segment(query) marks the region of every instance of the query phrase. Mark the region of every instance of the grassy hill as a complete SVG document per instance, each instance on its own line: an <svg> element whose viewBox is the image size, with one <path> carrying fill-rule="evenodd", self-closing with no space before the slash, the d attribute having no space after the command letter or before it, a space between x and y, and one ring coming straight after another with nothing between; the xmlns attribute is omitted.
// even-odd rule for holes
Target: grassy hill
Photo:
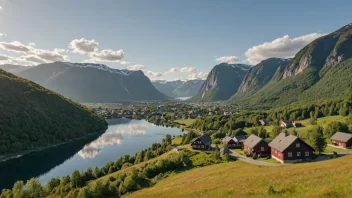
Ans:
<svg viewBox="0 0 352 198"><path fill-rule="evenodd" d="M82 137L90 133L98 132L106 129L106 122L92 111L59 95L58 94L46 89L35 83L15 76L0 69L0 156L14 153L18 153L41 148L65 142Z"/></svg>
<svg viewBox="0 0 352 198"><path fill-rule="evenodd" d="M159 182L153 187L141 190L131 194L125 197L131 198L146 197L207 197L262 197L343 197L347 197L351 196L352 172L350 168L352 165L352 156L347 156L336 159L327 161L283 166L279 167L264 167L247 164L243 162L236 162L214 165L206 167L194 169L178 174L174 175ZM268 192L271 186L273 187L273 192Z"/></svg>

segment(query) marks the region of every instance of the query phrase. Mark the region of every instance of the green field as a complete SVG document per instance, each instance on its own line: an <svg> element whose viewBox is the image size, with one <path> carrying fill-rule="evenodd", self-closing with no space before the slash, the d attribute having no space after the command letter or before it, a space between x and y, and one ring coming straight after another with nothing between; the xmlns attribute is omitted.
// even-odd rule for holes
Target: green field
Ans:
<svg viewBox="0 0 352 198"><path fill-rule="evenodd" d="M346 156L341 158L320 162L299 164L276 167L265 167L248 164L239 161L193 169L169 177L161 181L154 186L131 194L127 197L135 198L140 197L172 197L244 197L340 197L351 197L352 175L352 156ZM271 186L273 187L273 191L269 192Z"/></svg>
<svg viewBox="0 0 352 198"><path fill-rule="evenodd" d="M175 120L176 123L177 121L177 123L186 125L188 127L196 121L196 119L182 119L180 120Z"/></svg>

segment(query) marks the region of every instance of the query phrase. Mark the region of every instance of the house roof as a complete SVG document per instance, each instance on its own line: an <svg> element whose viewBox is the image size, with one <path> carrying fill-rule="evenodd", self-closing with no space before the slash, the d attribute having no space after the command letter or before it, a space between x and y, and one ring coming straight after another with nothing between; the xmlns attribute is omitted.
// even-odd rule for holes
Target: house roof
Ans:
<svg viewBox="0 0 352 198"><path fill-rule="evenodd" d="M254 148L257 144L263 140L263 139L253 134L249 136L244 143L245 145L251 148Z"/></svg>
<svg viewBox="0 0 352 198"><path fill-rule="evenodd" d="M211 142L211 138L208 134L204 133L203 135L198 138L205 144L210 144Z"/></svg>
<svg viewBox="0 0 352 198"><path fill-rule="evenodd" d="M315 149L313 148L305 142L296 136L292 135L287 135L287 133L283 132L284 133L280 133L273 141L272 140L269 144L270 147L275 149L281 152L285 151L290 145L298 139L300 140L309 147L313 150Z"/></svg>
<svg viewBox="0 0 352 198"><path fill-rule="evenodd" d="M340 141L340 142L344 142L344 143L348 141L352 138L352 134L350 133L336 132L331 138L331 140Z"/></svg>
<svg viewBox="0 0 352 198"><path fill-rule="evenodd" d="M238 136L234 136L233 139L237 142L243 142L249 137L246 135L240 135Z"/></svg>
<svg viewBox="0 0 352 198"><path fill-rule="evenodd" d="M234 138L227 136L222 139L223 143L227 143Z"/></svg>
<svg viewBox="0 0 352 198"><path fill-rule="evenodd" d="M282 122L286 124L292 124L292 121L288 120L283 120Z"/></svg>

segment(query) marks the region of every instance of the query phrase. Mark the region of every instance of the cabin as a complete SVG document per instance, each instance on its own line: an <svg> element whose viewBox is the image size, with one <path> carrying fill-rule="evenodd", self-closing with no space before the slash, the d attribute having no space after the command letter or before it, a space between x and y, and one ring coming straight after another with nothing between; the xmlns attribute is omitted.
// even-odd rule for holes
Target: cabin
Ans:
<svg viewBox="0 0 352 198"><path fill-rule="evenodd" d="M332 144L336 146L338 146L344 148L351 148L352 146L352 134L350 133L336 132L331 138Z"/></svg>
<svg viewBox="0 0 352 198"><path fill-rule="evenodd" d="M224 147L231 149L240 148L244 147L243 146L243 142L246 140L247 136L243 135L239 136L229 137L228 136L222 139L223 144L224 142Z"/></svg>
<svg viewBox="0 0 352 198"><path fill-rule="evenodd" d="M282 163L292 163L301 161L307 159L311 159L315 150L308 144L298 137L293 135L289 135L288 133L284 132L278 135L273 141L268 144L271 148L271 157Z"/></svg>
<svg viewBox="0 0 352 198"><path fill-rule="evenodd" d="M253 134L249 136L244 143L244 150L248 151L248 153L252 154L256 154L262 156L266 156L270 155L271 151L271 149L268 144L265 140Z"/></svg>
<svg viewBox="0 0 352 198"><path fill-rule="evenodd" d="M293 125L292 121L288 120L285 120L281 121L281 122L280 126L285 128L289 128L293 126Z"/></svg>
<svg viewBox="0 0 352 198"><path fill-rule="evenodd" d="M211 147L212 142L211 138L208 134L204 133L203 135L195 139L191 144L192 148L196 150L209 150Z"/></svg>
<svg viewBox="0 0 352 198"><path fill-rule="evenodd" d="M266 119L262 119L258 121L260 125L265 126L269 124L267 120Z"/></svg>
<svg viewBox="0 0 352 198"><path fill-rule="evenodd" d="M294 121L292 125L296 128L302 127L304 125L302 123L295 121Z"/></svg>

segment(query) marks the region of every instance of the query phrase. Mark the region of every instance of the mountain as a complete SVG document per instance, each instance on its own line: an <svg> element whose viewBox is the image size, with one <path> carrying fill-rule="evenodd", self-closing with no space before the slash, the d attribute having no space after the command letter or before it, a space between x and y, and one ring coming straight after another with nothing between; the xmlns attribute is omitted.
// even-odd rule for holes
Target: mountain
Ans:
<svg viewBox="0 0 352 198"><path fill-rule="evenodd" d="M134 71L113 69L103 64L80 63L54 62L56 63L42 64L30 69L24 71L18 74L19 76L33 81L49 89L59 93L66 97L78 102L95 103L112 103L122 101L141 101L162 100L166 100L169 98L158 91L151 83L149 78L145 76L142 71Z"/></svg>
<svg viewBox="0 0 352 198"><path fill-rule="evenodd" d="M179 87L183 82L181 80L171 81L159 80L155 80L157 81L152 81L153 86L162 93L170 97L176 97L173 95L173 91Z"/></svg>
<svg viewBox="0 0 352 198"><path fill-rule="evenodd" d="M0 152L0 156L14 153L18 153L41 148L69 141L74 139L83 137L90 133L100 132L106 129L107 125L105 121L93 112L80 105L69 100L51 91L46 89L35 83L18 77L3 70L0 70Z"/></svg>
<svg viewBox="0 0 352 198"><path fill-rule="evenodd" d="M18 65L6 64L2 64L4 65L0 65L0 69L2 69L6 71L16 75L17 74L28 69L33 68L32 66L24 66Z"/></svg>
<svg viewBox="0 0 352 198"><path fill-rule="evenodd" d="M236 93L244 77L250 68L250 65L238 64L232 64L222 63L217 65L212 69L197 95L190 100L194 101L198 101L209 102L214 101L225 100L229 99L232 95Z"/></svg>
<svg viewBox="0 0 352 198"><path fill-rule="evenodd" d="M184 82L180 85L173 91L173 95L177 97L192 97L196 95L199 91L201 87L205 81L206 80L195 79L197 80L189 80Z"/></svg>
<svg viewBox="0 0 352 198"><path fill-rule="evenodd" d="M250 69L244 78L238 90L239 93L243 93L257 90L261 88L267 83L275 76L276 76L280 75L281 71L285 69L291 59L271 58L264 60L251 68Z"/></svg>
<svg viewBox="0 0 352 198"><path fill-rule="evenodd" d="M285 68L280 67L273 76L272 80L267 83L261 88L249 93L243 94L236 93L231 99L231 102L241 105L242 107L255 109L260 108L270 108L276 106L281 106L293 103L303 103L307 101L320 100L326 98L338 97L351 94L352 81L348 80L352 78L352 73L348 72L350 69L352 61L347 59L352 58L352 24L349 24L336 31L321 37L313 41L299 51ZM248 83L244 82L240 92L246 91Z"/></svg>
<svg viewBox="0 0 352 198"><path fill-rule="evenodd" d="M197 80L180 81L182 80L170 81L165 81L161 80L153 81L152 83L157 90L170 97L176 98L179 97L192 97L196 95L200 89L200 88L204 82L204 80L200 80L196 79Z"/></svg>

